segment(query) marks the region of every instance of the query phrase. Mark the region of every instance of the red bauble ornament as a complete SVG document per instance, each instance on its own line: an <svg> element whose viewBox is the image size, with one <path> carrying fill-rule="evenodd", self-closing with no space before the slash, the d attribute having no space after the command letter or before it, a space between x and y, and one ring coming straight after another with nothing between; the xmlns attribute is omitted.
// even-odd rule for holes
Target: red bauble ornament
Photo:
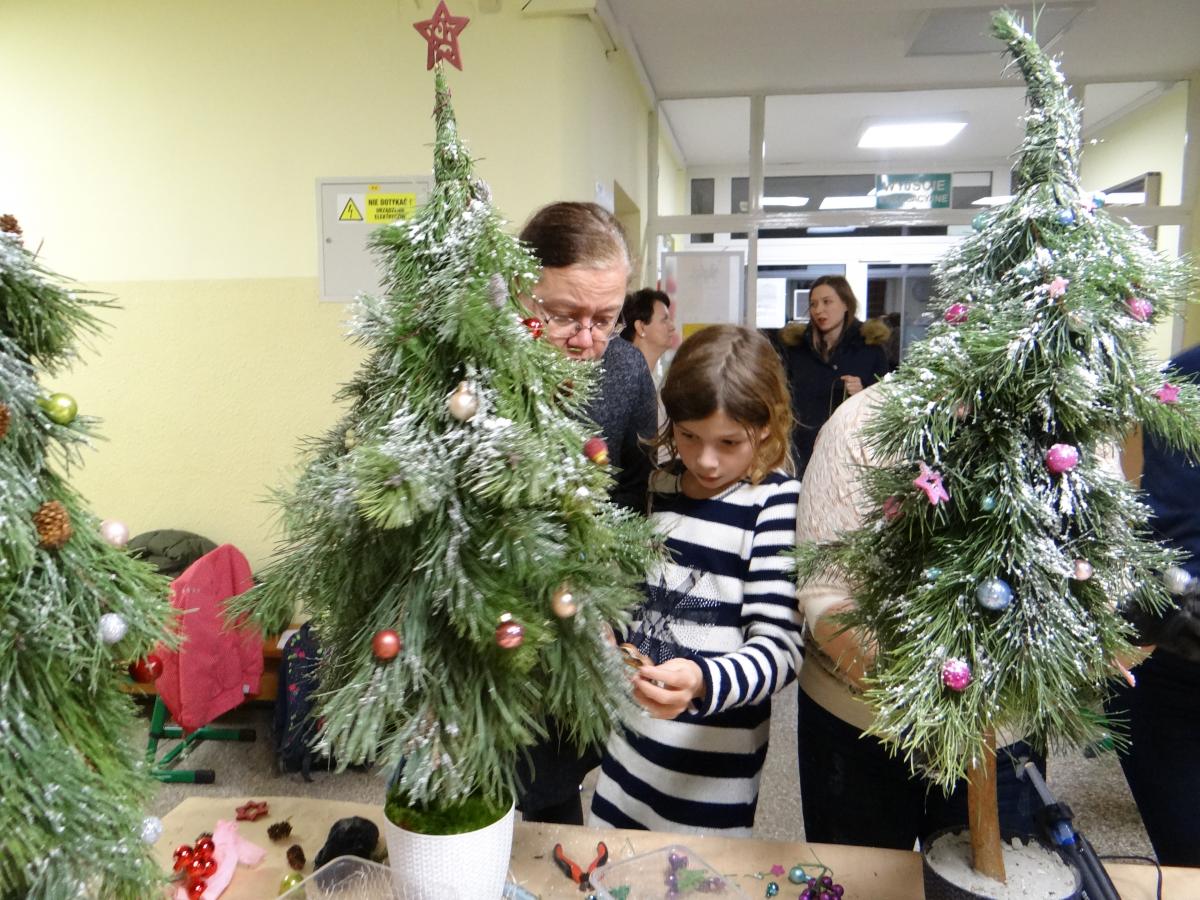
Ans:
<svg viewBox="0 0 1200 900"><path fill-rule="evenodd" d="M163 673L163 662L157 655L152 654L144 658L137 660L130 664L128 668L129 675L137 682L145 684L154 682Z"/></svg>
<svg viewBox="0 0 1200 900"><path fill-rule="evenodd" d="M187 845L182 845L175 850L173 855L174 863L173 870L176 872L183 872L191 862L194 856L194 851L192 847Z"/></svg>
<svg viewBox="0 0 1200 900"><path fill-rule="evenodd" d="M208 879L218 870L218 864L216 860L209 855L200 860L202 867L201 877Z"/></svg>
<svg viewBox="0 0 1200 900"><path fill-rule="evenodd" d="M522 320L522 324L527 328L532 338L536 339L542 336L544 328L542 321L535 317L528 317Z"/></svg>
<svg viewBox="0 0 1200 900"><path fill-rule="evenodd" d="M187 877L189 881L193 881L205 879L207 875L205 871L205 862L212 862L209 858L198 855L194 855L188 864L185 871Z"/></svg>
<svg viewBox="0 0 1200 900"><path fill-rule="evenodd" d="M524 639L524 629L522 625L514 620L510 613L506 613L501 616L495 634L496 644L503 649L514 649L522 644Z"/></svg>
<svg viewBox="0 0 1200 900"><path fill-rule="evenodd" d="M207 880L203 878L199 878L190 882L187 887L187 894L189 898L201 898L207 887Z"/></svg>
<svg viewBox="0 0 1200 900"><path fill-rule="evenodd" d="M211 857L215 851L215 844L211 836L202 836L196 842L194 846L195 854L203 858Z"/></svg>
<svg viewBox="0 0 1200 900"><path fill-rule="evenodd" d="M375 657L382 661L392 660L403 650L403 643L399 634L395 630L387 629L378 631L374 636L372 642L372 650Z"/></svg>
<svg viewBox="0 0 1200 900"><path fill-rule="evenodd" d="M583 446L583 452L587 458L598 465L607 465L609 461L609 456L606 442L601 437L595 436L588 439Z"/></svg>

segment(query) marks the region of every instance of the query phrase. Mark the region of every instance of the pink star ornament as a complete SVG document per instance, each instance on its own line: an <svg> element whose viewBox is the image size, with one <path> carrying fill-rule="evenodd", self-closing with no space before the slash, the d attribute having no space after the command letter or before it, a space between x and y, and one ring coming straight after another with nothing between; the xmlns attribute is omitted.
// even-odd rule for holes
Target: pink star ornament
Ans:
<svg viewBox="0 0 1200 900"><path fill-rule="evenodd" d="M1173 405L1179 403L1179 387L1166 382L1162 386L1155 391L1154 395L1162 404Z"/></svg>
<svg viewBox="0 0 1200 900"><path fill-rule="evenodd" d="M943 485L941 474L930 469L925 463L920 462L920 474L913 482L914 486L924 491L931 505L936 506L940 503L949 501L950 497Z"/></svg>
<svg viewBox="0 0 1200 900"><path fill-rule="evenodd" d="M1067 279L1057 276L1047 285L1050 299L1056 299L1064 295L1070 282Z"/></svg>

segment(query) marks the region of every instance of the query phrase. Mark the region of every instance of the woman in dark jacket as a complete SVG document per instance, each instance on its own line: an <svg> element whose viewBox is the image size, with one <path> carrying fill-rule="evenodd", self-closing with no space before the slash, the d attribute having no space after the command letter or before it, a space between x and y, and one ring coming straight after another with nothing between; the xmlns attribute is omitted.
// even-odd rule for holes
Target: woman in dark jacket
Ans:
<svg viewBox="0 0 1200 900"><path fill-rule="evenodd" d="M802 476L809 460L818 431L845 398L878 381L888 370L888 360L882 344L888 335L873 334L869 341L856 317L857 300L847 280L841 276L823 276L815 281L809 294L810 324L791 323L781 331L785 367L788 375L796 426L793 433L793 456L798 476Z"/></svg>

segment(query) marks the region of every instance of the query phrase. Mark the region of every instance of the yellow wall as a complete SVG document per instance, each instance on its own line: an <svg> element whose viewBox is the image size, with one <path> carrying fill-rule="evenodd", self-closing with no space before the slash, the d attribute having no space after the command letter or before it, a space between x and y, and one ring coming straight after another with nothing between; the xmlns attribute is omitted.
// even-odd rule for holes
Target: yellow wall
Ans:
<svg viewBox="0 0 1200 900"><path fill-rule="evenodd" d="M373 0L337 4L315 0L162 0L54 0L6 0L0 10L0 56L10 77L0 96L0 212L15 213L49 265L117 298L124 309L105 316L113 325L72 374L53 384L76 395L83 412L103 417L105 439L73 479L100 515L127 521L133 533L160 527L180 527L241 546L257 567L271 550L273 510L259 501L294 470L298 438L320 432L336 419L333 392L352 374L360 353L343 339L344 305L318 303L315 181L318 177L416 175L430 171L432 78L425 70L425 45L410 23L428 17L434 4ZM473 17L461 40L465 72L448 72L459 122L501 211L518 224L538 205L556 199L593 199L597 181L619 184L645 210L646 104L623 54L606 54L586 18L523 18L516 3L490 15L460 0L452 11Z"/></svg>
<svg viewBox="0 0 1200 900"><path fill-rule="evenodd" d="M1155 100L1094 135L1103 142L1085 145L1081 162L1081 180L1086 189L1097 190L1116 185L1149 172L1159 172L1162 176L1160 205L1175 205L1180 203L1186 128L1187 91L1185 83L1179 83ZM1168 321L1156 329L1150 348L1159 359L1166 359L1171 355L1172 325ZM1163 226L1158 229L1158 250L1174 254L1178 252L1179 230L1178 226Z"/></svg>

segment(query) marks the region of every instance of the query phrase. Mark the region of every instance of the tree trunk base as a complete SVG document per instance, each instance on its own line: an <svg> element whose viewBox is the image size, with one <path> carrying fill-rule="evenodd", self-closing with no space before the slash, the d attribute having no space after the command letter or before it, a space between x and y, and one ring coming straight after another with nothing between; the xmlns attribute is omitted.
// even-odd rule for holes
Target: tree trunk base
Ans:
<svg viewBox="0 0 1200 900"><path fill-rule="evenodd" d="M1008 875L1007 883L1002 883L981 874L972 867L972 843L969 833L955 829L945 829L934 834L925 841L922 856L925 900L1026 900L1031 897L1051 897L1057 900L1078 900L1082 894L1081 874L1053 850L1034 839L1004 833L1001 846L1004 867Z"/></svg>

